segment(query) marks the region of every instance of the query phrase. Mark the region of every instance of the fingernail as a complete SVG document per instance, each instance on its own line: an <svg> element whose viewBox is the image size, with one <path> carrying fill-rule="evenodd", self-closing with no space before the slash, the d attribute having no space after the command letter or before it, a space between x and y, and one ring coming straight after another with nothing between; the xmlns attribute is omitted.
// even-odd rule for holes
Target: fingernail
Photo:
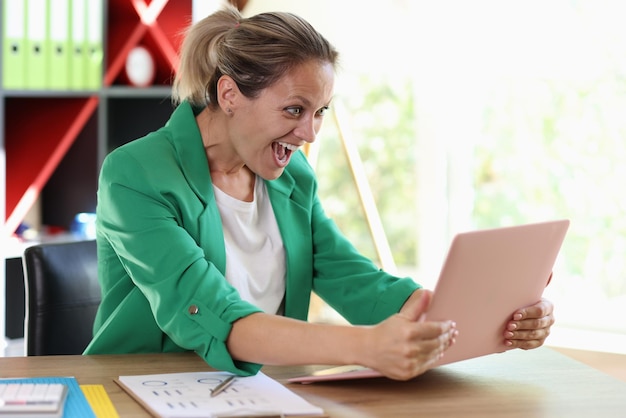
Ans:
<svg viewBox="0 0 626 418"><path fill-rule="evenodd" d="M513 338L514 334L511 332L507 331L506 333L505 331L505 337L508 338Z"/></svg>
<svg viewBox="0 0 626 418"><path fill-rule="evenodd" d="M522 318L522 314L520 313L516 313L513 317L514 320L521 320Z"/></svg>
<svg viewBox="0 0 626 418"><path fill-rule="evenodd" d="M507 328L509 329L507 330L513 331L518 328L517 327L518 325L514 323L510 323Z"/></svg>
<svg viewBox="0 0 626 418"><path fill-rule="evenodd" d="M513 345L512 341L506 340L505 343L506 346L510 346L509 347Z"/></svg>

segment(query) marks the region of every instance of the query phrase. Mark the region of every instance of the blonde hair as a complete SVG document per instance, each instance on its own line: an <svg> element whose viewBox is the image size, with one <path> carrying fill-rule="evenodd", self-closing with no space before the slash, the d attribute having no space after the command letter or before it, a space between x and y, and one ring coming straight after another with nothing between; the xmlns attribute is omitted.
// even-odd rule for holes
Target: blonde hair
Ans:
<svg viewBox="0 0 626 418"><path fill-rule="evenodd" d="M240 90L246 97L253 98L262 90L272 85L287 71L297 65L310 60L316 60L337 66L338 52L330 43L305 20L291 13L281 12L263 13L244 19L237 9L229 5L194 24L188 30L182 45L180 66L173 84L172 99L176 105L185 100L189 101L192 105L201 107L207 105L214 108L217 106L217 82L222 75L227 75L233 78Z"/></svg>

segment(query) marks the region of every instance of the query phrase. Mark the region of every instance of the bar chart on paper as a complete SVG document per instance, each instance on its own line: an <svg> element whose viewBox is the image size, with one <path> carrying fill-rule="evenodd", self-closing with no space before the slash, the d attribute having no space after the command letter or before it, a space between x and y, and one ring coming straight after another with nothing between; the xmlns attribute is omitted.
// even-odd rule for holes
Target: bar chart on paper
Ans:
<svg viewBox="0 0 626 418"><path fill-rule="evenodd" d="M223 372L192 372L184 373L126 376L120 376L116 381L120 386L156 416L187 418L204 417L209 415L246 416L262 414L291 415L321 415L325 412L320 408L310 403L271 378L260 372L256 375L247 377L236 377L231 384L217 396L211 397L212 391L233 374Z"/></svg>

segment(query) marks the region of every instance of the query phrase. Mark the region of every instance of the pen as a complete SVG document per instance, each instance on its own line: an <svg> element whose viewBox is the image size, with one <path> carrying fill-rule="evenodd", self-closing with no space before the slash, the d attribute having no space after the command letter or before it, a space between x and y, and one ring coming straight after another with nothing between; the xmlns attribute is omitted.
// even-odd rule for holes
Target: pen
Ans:
<svg viewBox="0 0 626 418"><path fill-rule="evenodd" d="M216 386L212 391L210 396L213 397L217 395L223 391L233 383L234 381L235 376L231 375L226 379Z"/></svg>

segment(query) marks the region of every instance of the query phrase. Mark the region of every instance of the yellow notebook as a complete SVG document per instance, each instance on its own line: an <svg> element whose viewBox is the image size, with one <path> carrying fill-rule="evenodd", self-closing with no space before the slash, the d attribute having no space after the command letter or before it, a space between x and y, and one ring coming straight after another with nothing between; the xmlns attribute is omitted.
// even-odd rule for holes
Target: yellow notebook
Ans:
<svg viewBox="0 0 626 418"><path fill-rule="evenodd" d="M79 385L97 418L120 418L106 391L103 385Z"/></svg>

